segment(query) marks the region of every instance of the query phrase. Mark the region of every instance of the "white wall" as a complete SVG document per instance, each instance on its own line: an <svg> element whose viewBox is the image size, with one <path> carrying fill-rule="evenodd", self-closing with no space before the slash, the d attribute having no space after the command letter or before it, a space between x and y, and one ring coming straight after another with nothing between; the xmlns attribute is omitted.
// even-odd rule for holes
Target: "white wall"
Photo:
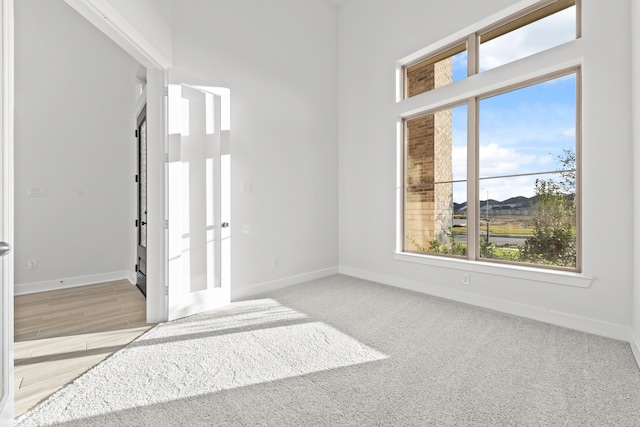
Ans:
<svg viewBox="0 0 640 427"><path fill-rule="evenodd" d="M640 28L636 25L632 25L631 33L632 53L632 91L633 155L634 174L633 185L633 194L634 228L633 239L634 245L633 268L633 309L632 329L635 343L631 344L636 354L636 358L640 365L640 319L640 168L637 167L640 165ZM631 7L630 22L635 23L640 22L640 5L636 0Z"/></svg>
<svg viewBox="0 0 640 427"><path fill-rule="evenodd" d="M583 0L583 39L576 46L583 54L583 87L583 200L584 274L595 278L588 289L472 272L470 287L462 287L460 269L448 269L394 260L396 212L396 149L395 64L399 59L489 16L515 2L507 0L457 1L389 0L350 0L339 6L340 47L339 100L340 114L339 181L340 235L340 271L406 287L620 338L626 338L631 320L632 248L632 183L630 92L630 41L629 0L617 2L615 9L603 1Z"/></svg>
<svg viewBox="0 0 640 427"><path fill-rule="evenodd" d="M166 256L164 237L165 230L163 225L165 200L164 187L165 150L164 143L166 138L164 96L166 83L166 70L171 66L173 51L173 43L171 19L172 0L63 0L139 62L146 70L146 79L148 147L147 180L148 189L147 262L147 321L153 323L166 320L165 271Z"/></svg>
<svg viewBox="0 0 640 427"><path fill-rule="evenodd" d="M324 0L262 0L226 1L181 0L173 12L173 60L175 68L192 75L207 85L228 87L231 91L231 146L232 168L231 192L232 262L232 298L336 270L338 261L337 250L337 12L336 5ZM241 183L251 183L252 193L241 193Z"/></svg>
<svg viewBox="0 0 640 427"><path fill-rule="evenodd" d="M63 0L81 14L148 69L157 68L166 68L171 65L172 53L171 15L172 4L171 0Z"/></svg>
<svg viewBox="0 0 640 427"><path fill-rule="evenodd" d="M135 186L134 182L136 147L133 131L135 127L135 77L139 64L62 1L40 0L20 0L15 3L15 235L15 281L18 288L26 283L43 282L50 284L82 276L99 277L125 274L133 270L135 259L133 243L135 211ZM48 198L27 198L27 190L33 188L47 188ZM38 270L27 271L27 261L38 259Z"/></svg>
<svg viewBox="0 0 640 427"><path fill-rule="evenodd" d="M124 17L155 47L170 61L172 57L171 11L172 7L170 0L105 0Z"/></svg>

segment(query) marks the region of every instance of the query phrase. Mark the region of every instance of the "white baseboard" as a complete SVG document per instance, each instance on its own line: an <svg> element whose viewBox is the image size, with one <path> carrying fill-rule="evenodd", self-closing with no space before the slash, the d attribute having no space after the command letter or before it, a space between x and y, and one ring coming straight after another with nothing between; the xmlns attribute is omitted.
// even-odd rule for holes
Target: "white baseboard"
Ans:
<svg viewBox="0 0 640 427"><path fill-rule="evenodd" d="M134 271L129 271L128 273L128 277L127 277L129 281L132 285L136 285L137 281L137 273Z"/></svg>
<svg viewBox="0 0 640 427"><path fill-rule="evenodd" d="M634 356L639 368L640 368L640 341L639 337L635 334L632 328L629 328L629 343L631 347Z"/></svg>
<svg viewBox="0 0 640 427"><path fill-rule="evenodd" d="M501 299L479 295L432 285L426 283L407 280L348 267L339 267L339 273L342 274L431 295L518 316L601 336L628 342L630 328L626 325L612 323L566 313L549 310L545 308L518 303Z"/></svg>
<svg viewBox="0 0 640 427"><path fill-rule="evenodd" d="M292 276L239 289L231 289L231 301L235 301L248 298L267 292L273 291L312 280L333 275L338 273L338 267L332 267L330 268L324 269L298 275Z"/></svg>
<svg viewBox="0 0 640 427"><path fill-rule="evenodd" d="M105 273L93 275L81 276L36 282L15 284L14 291L14 295L22 295L48 291L64 289L107 282L121 280L127 280L135 284L135 278L132 282L132 273L128 271L119 271L117 272Z"/></svg>

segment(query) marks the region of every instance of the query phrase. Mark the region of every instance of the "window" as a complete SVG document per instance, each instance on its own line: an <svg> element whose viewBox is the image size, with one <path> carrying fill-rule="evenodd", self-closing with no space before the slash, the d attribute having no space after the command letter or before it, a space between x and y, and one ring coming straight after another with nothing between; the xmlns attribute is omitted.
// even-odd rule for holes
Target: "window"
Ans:
<svg viewBox="0 0 640 427"><path fill-rule="evenodd" d="M554 2L501 24L480 33L478 58L480 71L488 70L557 46L578 38L577 13L576 0L561 0Z"/></svg>
<svg viewBox="0 0 640 427"><path fill-rule="evenodd" d="M466 235L458 231L467 225L466 209L454 202L466 199L467 187L467 178L466 141L467 105L463 104L450 108L405 120L405 193L404 200L405 250L433 253L439 253L464 256L467 252L467 242ZM459 195L465 195L461 200Z"/></svg>
<svg viewBox="0 0 640 427"><path fill-rule="evenodd" d="M529 9L468 35L466 43L454 43L403 66L404 99L430 91L427 107L402 114L402 236L399 240L402 252L575 271L580 271L580 66L559 63L556 70L540 72L535 78L512 62L542 52L579 36L578 14L575 0L537 3L537 8ZM473 74L506 65L500 73L507 78L474 84L471 90L468 82L458 101L450 92L439 98L439 88L466 79L456 67L467 69ZM526 47L517 52L507 48L520 42ZM465 64L468 57L477 58L476 65ZM500 81L506 81L503 87L496 88Z"/></svg>
<svg viewBox="0 0 640 427"><path fill-rule="evenodd" d="M404 67L405 92L404 97L407 98L441 87L458 80L467 77L467 51L466 42L464 42L423 59L412 65Z"/></svg>
<svg viewBox="0 0 640 427"><path fill-rule="evenodd" d="M576 0L560 0L551 2L545 2L532 10L526 10L515 16L510 17L503 22L499 22L450 46L429 53L403 66L405 99L446 85L465 78L469 75L488 70L557 46L575 39L579 36ZM477 61L469 61L468 49L473 49L473 56Z"/></svg>

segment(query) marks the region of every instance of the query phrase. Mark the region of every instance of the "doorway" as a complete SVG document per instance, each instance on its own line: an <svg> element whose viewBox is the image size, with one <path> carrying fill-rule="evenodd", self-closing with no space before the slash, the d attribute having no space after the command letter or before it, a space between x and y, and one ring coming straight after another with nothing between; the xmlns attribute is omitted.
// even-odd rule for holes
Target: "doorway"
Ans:
<svg viewBox="0 0 640 427"><path fill-rule="evenodd" d="M15 263L17 295L15 305L14 363L16 414L45 397L45 389L54 384L61 386L132 339L146 327L146 301L135 286L138 231L132 227L138 215L137 187L135 183L137 142L133 132L137 127L140 63L93 27L64 2L25 2L16 2L16 91L15 195L17 213ZM56 59L44 69L38 65L54 50Z"/></svg>

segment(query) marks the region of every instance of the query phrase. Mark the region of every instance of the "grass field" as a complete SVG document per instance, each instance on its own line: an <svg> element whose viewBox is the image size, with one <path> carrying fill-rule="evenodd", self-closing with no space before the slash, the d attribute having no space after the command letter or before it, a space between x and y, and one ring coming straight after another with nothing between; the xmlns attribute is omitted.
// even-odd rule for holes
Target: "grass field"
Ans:
<svg viewBox="0 0 640 427"><path fill-rule="evenodd" d="M526 237L532 235L533 231L529 224L531 220L531 217L515 216L504 216L490 217L489 227L490 233L495 236L521 236ZM455 227L453 230L455 234L467 234L467 229L466 225L461 227ZM481 218L480 225L480 229L485 232L486 229L486 218Z"/></svg>
<svg viewBox="0 0 640 427"><path fill-rule="evenodd" d="M533 216L515 215L496 215L489 217L489 222L485 216L480 218L480 240L477 244L476 250L480 250L479 257L483 259L493 259L528 264L541 264L553 266L557 265L565 267L575 267L575 258L571 262L571 242L567 242L567 246L563 249L566 253L562 259L552 253L552 247L539 255L531 255L527 250L529 238L534 238L534 220ZM445 232L449 239L444 242L436 240L424 243L418 242L407 235L408 242L419 251L429 253L463 256L467 255L467 218L455 215L453 222L455 227ZM490 242L486 242L486 236L487 226L490 234ZM547 253L556 258L547 258ZM535 245L535 238L531 244ZM575 228L573 234L575 238Z"/></svg>

